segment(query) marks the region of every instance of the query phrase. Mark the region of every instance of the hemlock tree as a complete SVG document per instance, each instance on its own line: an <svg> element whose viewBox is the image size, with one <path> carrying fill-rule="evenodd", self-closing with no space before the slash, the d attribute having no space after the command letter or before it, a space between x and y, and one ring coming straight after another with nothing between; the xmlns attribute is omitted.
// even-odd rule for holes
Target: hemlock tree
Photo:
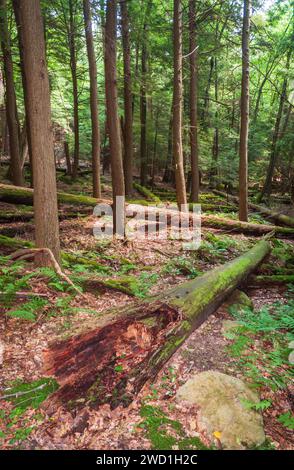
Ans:
<svg viewBox="0 0 294 470"><path fill-rule="evenodd" d="M93 197L101 198L100 171L100 131L99 127L98 104L97 70L93 38L91 9L89 0L83 0L83 5L87 50L89 65L90 87L90 99L91 117L92 139L92 165L93 187Z"/></svg>
<svg viewBox="0 0 294 470"><path fill-rule="evenodd" d="M240 131L239 165L239 220L244 221L248 221L248 142L249 120L249 48L250 26L250 18L251 0L244 0L242 42L242 68L241 103L241 108L240 112L241 116Z"/></svg>
<svg viewBox="0 0 294 470"><path fill-rule="evenodd" d="M196 15L195 0L189 0L189 38L190 82L189 98L190 102L190 141L191 163L191 194L190 198L191 202L198 202L199 192L199 184L198 141L197 130L198 132L197 113L197 53L196 30Z"/></svg>
<svg viewBox="0 0 294 470"><path fill-rule="evenodd" d="M130 40L129 27L129 22L128 9L126 0L120 1L121 8L122 30L123 59L124 71L124 123L123 128L124 150L124 156L123 160L125 184L125 191L127 196L131 196L133 191L133 129L132 131L133 119L132 103L133 99L132 94L131 69Z"/></svg>
<svg viewBox="0 0 294 470"><path fill-rule="evenodd" d="M49 248L59 263L60 257L60 248L56 185L55 164L51 116L50 95L48 74L45 56L45 46L42 14L39 0L15 0L14 5L18 12L20 23L20 33L22 37L23 51L23 61L28 108L29 126L34 178L34 209L36 245L40 248ZM38 258L40 264L46 265L48 261L46 256L42 256Z"/></svg>
<svg viewBox="0 0 294 470"><path fill-rule="evenodd" d="M115 234L122 230L124 225L124 207L117 211L118 205L117 197L124 197L125 191L122 156L121 133L118 111L117 80L116 49L117 13L117 0L107 0L105 32L105 87L106 101L107 125L109 134L110 154L112 181L113 203L113 228Z"/></svg>
<svg viewBox="0 0 294 470"><path fill-rule="evenodd" d="M14 81L13 63L10 42L10 37L7 20L7 7L6 0L0 0L0 31L1 45L3 57L5 84L6 93L5 94L6 116L9 133L10 163L9 175L14 185L23 186L24 182L22 171L21 158L20 130L19 123Z"/></svg>
<svg viewBox="0 0 294 470"><path fill-rule="evenodd" d="M176 190L177 202L179 207L187 204L184 169L183 158L182 133L182 103L183 99L182 95L183 91L182 80L182 15L181 0L174 0L173 38L174 44L174 72L173 95L173 151L175 170Z"/></svg>

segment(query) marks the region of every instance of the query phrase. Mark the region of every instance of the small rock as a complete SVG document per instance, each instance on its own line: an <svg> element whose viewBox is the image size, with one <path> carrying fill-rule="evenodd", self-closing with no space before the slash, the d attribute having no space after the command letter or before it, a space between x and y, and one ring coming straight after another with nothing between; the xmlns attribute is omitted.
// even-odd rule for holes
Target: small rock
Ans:
<svg viewBox="0 0 294 470"><path fill-rule="evenodd" d="M248 385L239 379L216 371L210 370L198 374L181 386L178 391L177 396L177 401L185 401L198 406L200 408L199 417L199 425L201 429L207 433L208 437L213 439L216 433L221 444L224 449L243 449L261 445L265 439L262 416L257 412L251 409L247 409L241 401L246 400L256 403L259 401L258 395L250 389Z"/></svg>

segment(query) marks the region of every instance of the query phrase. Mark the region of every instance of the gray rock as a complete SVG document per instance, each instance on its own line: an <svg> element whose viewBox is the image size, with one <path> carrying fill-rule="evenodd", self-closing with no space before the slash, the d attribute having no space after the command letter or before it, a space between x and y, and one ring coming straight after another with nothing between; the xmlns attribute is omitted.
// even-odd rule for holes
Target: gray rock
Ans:
<svg viewBox="0 0 294 470"><path fill-rule="evenodd" d="M186 382L183 386L179 388L177 395L177 400L191 403L199 406L199 426L212 440L217 437L221 443L224 449L243 449L259 445L263 443L265 439L262 416L257 412L251 409L246 408L241 400L248 400L255 403L259 401L258 395L249 388L249 386L239 379L216 371L210 370L198 374Z"/></svg>

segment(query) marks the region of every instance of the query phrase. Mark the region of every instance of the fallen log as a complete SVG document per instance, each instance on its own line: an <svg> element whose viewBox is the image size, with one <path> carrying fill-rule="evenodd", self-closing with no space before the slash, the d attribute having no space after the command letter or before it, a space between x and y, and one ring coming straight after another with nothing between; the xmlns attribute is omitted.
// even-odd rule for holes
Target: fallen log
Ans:
<svg viewBox="0 0 294 470"><path fill-rule="evenodd" d="M265 235L272 232L277 237L283 237L292 238L294 235L294 230L293 228L262 224L255 224L219 217L212 215L201 214L201 225L204 226L213 228L228 232L242 233L257 236ZM199 216L192 214L177 212L177 209L148 206L148 212L157 222L161 217L161 221L164 217L168 226L173 225L173 218L178 214L183 217L183 221L189 216L189 221L199 225ZM129 204L126 208L126 216L131 218L135 213L137 218L147 219L145 211L146 207L144 206L133 204Z"/></svg>
<svg viewBox="0 0 294 470"><path fill-rule="evenodd" d="M258 205L251 202L249 202L248 207L260 213L270 219L280 224L288 226L294 228L294 218L286 215L274 212L268 208L267 207ZM227 194L217 190L213 190L214 193L221 196L233 201L239 204L239 198L236 196Z"/></svg>
<svg viewBox="0 0 294 470"><path fill-rule="evenodd" d="M254 284L263 285L273 285L277 284L286 286L288 284L294 284L294 274L289 274L287 275L263 275L251 276L250 281L250 285Z"/></svg>
<svg viewBox="0 0 294 470"><path fill-rule="evenodd" d="M134 183L134 187L140 194L144 196L149 200L155 203L161 203L161 201L159 197L155 195L152 191L145 187L137 183Z"/></svg>
<svg viewBox="0 0 294 470"><path fill-rule="evenodd" d="M0 184L0 201L10 203L28 205L33 206L33 189L4 184ZM101 199L97 199L89 196L72 194L61 192L57 192L58 202L64 204L86 206L90 207L94 207L101 202L105 202L110 203L110 201Z"/></svg>
<svg viewBox="0 0 294 470"><path fill-rule="evenodd" d="M55 377L61 387L50 398L50 407L61 403L69 408L89 405L95 407L108 402L113 407L120 405L127 406L147 381L153 379L166 362L198 326L212 313L217 309L236 287L243 283L270 251L270 244L263 239L242 256L195 279L184 283L169 290L158 296L139 302L132 303L108 312L102 312L97 320L100 324L98 328L51 345L44 355L44 375Z"/></svg>

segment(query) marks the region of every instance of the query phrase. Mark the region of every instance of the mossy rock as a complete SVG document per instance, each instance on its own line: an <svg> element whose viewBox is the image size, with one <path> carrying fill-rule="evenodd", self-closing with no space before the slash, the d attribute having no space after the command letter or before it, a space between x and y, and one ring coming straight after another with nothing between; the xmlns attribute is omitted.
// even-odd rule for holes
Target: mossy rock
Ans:
<svg viewBox="0 0 294 470"><path fill-rule="evenodd" d="M205 432L212 441L217 437L224 449L239 450L255 447L261 445L265 440L262 416L256 411L245 405L249 402L254 404L259 402L259 398L257 394L250 389L248 385L239 379L213 370L198 373L180 387L177 393L177 400L180 402L184 401L197 406L200 408L198 419L199 428Z"/></svg>
<svg viewBox="0 0 294 470"><path fill-rule="evenodd" d="M236 311L241 311L245 308L253 310L254 308L252 300L246 295L243 291L236 289L232 294L227 300L224 306L227 311L230 311L230 309L234 309Z"/></svg>

